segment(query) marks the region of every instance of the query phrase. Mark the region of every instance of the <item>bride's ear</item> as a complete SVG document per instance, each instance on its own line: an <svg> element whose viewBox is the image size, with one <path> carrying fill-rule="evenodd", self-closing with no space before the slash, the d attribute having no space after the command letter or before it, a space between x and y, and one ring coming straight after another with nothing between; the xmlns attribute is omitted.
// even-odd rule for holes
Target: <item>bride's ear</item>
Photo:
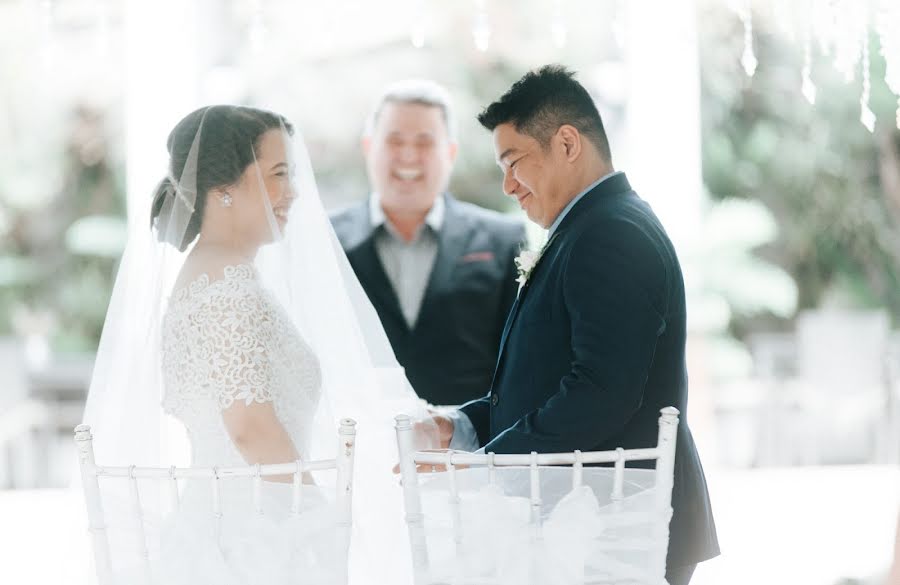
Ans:
<svg viewBox="0 0 900 585"><path fill-rule="evenodd" d="M371 145L372 143L370 135L364 135L361 139L360 145L364 156L368 156L371 149Z"/></svg>
<svg viewBox="0 0 900 585"><path fill-rule="evenodd" d="M207 193L206 207L219 207L228 208L232 206L234 202L234 194L236 186L224 187L210 189Z"/></svg>

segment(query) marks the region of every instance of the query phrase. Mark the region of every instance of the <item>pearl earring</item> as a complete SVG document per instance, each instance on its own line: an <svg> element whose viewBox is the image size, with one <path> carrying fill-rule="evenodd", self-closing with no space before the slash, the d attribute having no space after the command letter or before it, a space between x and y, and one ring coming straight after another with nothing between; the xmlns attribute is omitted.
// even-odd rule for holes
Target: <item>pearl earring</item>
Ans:
<svg viewBox="0 0 900 585"><path fill-rule="evenodd" d="M222 207L227 208L231 207L233 203L233 198L230 194L226 192L220 198L220 203Z"/></svg>

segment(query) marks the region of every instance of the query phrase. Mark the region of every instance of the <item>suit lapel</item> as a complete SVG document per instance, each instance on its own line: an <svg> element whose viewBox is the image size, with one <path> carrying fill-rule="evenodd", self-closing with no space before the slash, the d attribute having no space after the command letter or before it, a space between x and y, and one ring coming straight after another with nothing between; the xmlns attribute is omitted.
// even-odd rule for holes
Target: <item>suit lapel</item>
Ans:
<svg viewBox="0 0 900 585"><path fill-rule="evenodd" d="M498 353L497 365L499 366L500 359L502 356L508 334L517 315L520 302L518 295L509 312L501 337Z"/></svg>
<svg viewBox="0 0 900 585"><path fill-rule="evenodd" d="M438 238L438 250L421 306L417 323L422 322L422 317L436 305L440 292L450 288L454 269L466 250L470 235L470 230L466 217L458 213L455 200L451 196L445 195L445 214Z"/></svg>
<svg viewBox="0 0 900 585"><path fill-rule="evenodd" d="M499 365L508 335L514 323L521 305L524 301L525 296L535 279L539 274L539 269L548 253L559 238L561 232L557 231L553 235L542 248L541 254L532 270L529 278L520 290L511 309L502 334L499 348L497 365Z"/></svg>
<svg viewBox="0 0 900 585"><path fill-rule="evenodd" d="M501 338L492 386L493 387L502 362L506 343L526 294L536 278L540 276L539 268L544 264L544 260L553 247L558 246L560 241L564 238L571 225L577 221L578 216L607 196L631 191L630 185L624 173L619 173L602 181L577 202L569 211L545 246L537 263L532 271L529 279L519 292L507 319Z"/></svg>

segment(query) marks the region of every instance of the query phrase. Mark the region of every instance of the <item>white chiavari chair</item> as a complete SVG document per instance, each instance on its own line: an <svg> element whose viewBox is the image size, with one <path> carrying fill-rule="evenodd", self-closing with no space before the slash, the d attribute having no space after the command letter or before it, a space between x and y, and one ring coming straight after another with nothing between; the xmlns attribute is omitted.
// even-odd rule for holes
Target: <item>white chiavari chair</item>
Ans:
<svg viewBox="0 0 900 585"><path fill-rule="evenodd" d="M673 407L662 408L656 447L595 452L508 454L418 451L413 448L414 422L404 414L395 417L405 509L416 585L456 584L461 585L517 583L535 585L587 583L610 585L664 585L677 428L679 411ZM656 460L655 469L626 468L627 462ZM417 473L417 466L439 466L440 473ZM472 553L479 547L489 550L485 553ZM519 543L511 548L503 543L511 541Z"/></svg>
<svg viewBox="0 0 900 585"><path fill-rule="evenodd" d="M160 488L151 495L167 493L173 510L179 510L185 503L179 501L179 482L207 482L210 488L208 502L214 516L219 519L232 510L223 510L221 494L226 483L251 482L245 507L256 514L263 515L263 478L267 476L292 476L290 512L291 518L302 520L305 512L303 477L308 473L329 470L336 471L334 511L334 524L335 548L342 557L342 581L346 582L346 561L351 529L351 507L356 429L353 419L342 419L338 433L338 449L336 458L310 461L299 460L291 463L229 467L178 467L102 466L95 462L91 426L81 424L74 430L93 551L98 585L123 585L129 583L139 575L144 582L155 583L152 555L148 546L145 522L142 516L142 490L138 482L149 482ZM109 530L104 515L104 495L101 484L107 482L128 482L133 525L137 528L136 538L142 554L142 566L124 576L114 569L114 557L111 551Z"/></svg>

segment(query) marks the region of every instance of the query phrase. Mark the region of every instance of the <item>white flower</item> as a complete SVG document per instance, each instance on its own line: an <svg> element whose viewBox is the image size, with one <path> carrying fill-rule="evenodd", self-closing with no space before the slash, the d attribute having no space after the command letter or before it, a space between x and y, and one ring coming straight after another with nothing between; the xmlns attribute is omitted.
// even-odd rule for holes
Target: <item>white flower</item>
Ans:
<svg viewBox="0 0 900 585"><path fill-rule="evenodd" d="M524 250L514 259L518 272L517 280L520 290L528 280L544 249L540 251L528 250Z"/></svg>
<svg viewBox="0 0 900 585"><path fill-rule="evenodd" d="M550 245L557 234L554 234L550 239L545 242L539 251L529 250L522 250L518 256L514 260L518 273L517 280L520 292L530 278L531 274L545 252Z"/></svg>

